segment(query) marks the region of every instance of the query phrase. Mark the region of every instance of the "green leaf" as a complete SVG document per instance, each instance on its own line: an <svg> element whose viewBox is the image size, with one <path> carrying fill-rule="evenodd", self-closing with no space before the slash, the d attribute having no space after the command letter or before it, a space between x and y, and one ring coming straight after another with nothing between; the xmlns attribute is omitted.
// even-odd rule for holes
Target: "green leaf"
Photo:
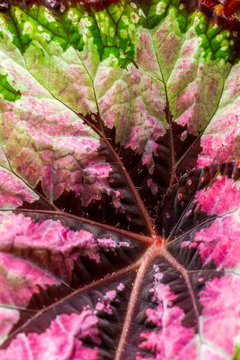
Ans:
<svg viewBox="0 0 240 360"><path fill-rule="evenodd" d="M19 100L21 98L21 94L19 90L15 90L8 81L7 78L7 74L4 75L0 74L0 93L4 100L6 100L14 102L17 100Z"/></svg>

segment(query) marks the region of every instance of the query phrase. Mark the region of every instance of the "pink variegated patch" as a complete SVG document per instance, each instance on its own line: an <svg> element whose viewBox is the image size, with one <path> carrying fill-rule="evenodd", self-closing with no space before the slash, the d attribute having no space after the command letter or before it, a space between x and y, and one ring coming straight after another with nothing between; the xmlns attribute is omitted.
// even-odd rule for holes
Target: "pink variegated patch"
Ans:
<svg viewBox="0 0 240 360"><path fill-rule="evenodd" d="M0 208L15 208L22 205L23 201L31 203L39 199L39 196L19 179L14 175L10 172L4 169L0 169Z"/></svg>
<svg viewBox="0 0 240 360"><path fill-rule="evenodd" d="M240 325L239 321L240 313L240 295L239 291L240 285L240 279L231 274L227 274L220 278L221 279L215 278L206 284L205 288L200 293L200 301L203 306L202 317L202 335L212 349L217 348L221 353L222 351L226 354L224 358L228 358L230 359L234 351L234 340L238 335L240 331Z"/></svg>
<svg viewBox="0 0 240 360"><path fill-rule="evenodd" d="M194 330L191 328L182 327L182 322L184 318L184 311L178 307L173 305L173 300L175 300L177 296L173 294L168 286L161 283L161 275L158 271L157 267L155 267L154 286L149 290L152 294L153 292L152 301L158 304L156 308L149 308L145 311L148 322L156 325L158 328L153 331L145 332L141 334L142 341L139 346L142 349L147 349L155 354L154 359L164 360L173 358L177 360L183 359L190 360L195 358L197 349L197 345L194 339ZM152 358L148 358L137 356L136 359L139 360L146 359L150 360Z"/></svg>
<svg viewBox="0 0 240 360"><path fill-rule="evenodd" d="M12 328L18 321L20 316L18 307L25 307L28 303L32 295L39 292L39 286L45 289L47 285L58 285L59 281L28 261L16 258L12 255L0 252L0 281L1 285L0 290L0 301L2 308L0 304L0 342L5 338ZM13 308L17 305L17 309Z"/></svg>
<svg viewBox="0 0 240 360"><path fill-rule="evenodd" d="M240 183L233 180L233 179L226 176L218 176L212 186L198 192L196 197L198 201L199 206L201 206L201 210L205 212L209 215L222 215L235 210L240 207Z"/></svg>
<svg viewBox="0 0 240 360"><path fill-rule="evenodd" d="M0 351L0 356L2 360L15 360L17 355L19 360L41 360L45 359L52 360L63 360L67 359L78 360L98 360L98 350L96 345L92 348L84 345L82 340L88 336L92 339L95 344L99 345L100 341L98 334L98 330L97 326L98 320L96 316L92 310L84 310L79 314L64 315L57 316L56 320L52 321L50 326L44 333L40 334L32 333L27 336L24 334L20 334L11 344L8 349Z"/></svg>
<svg viewBox="0 0 240 360"><path fill-rule="evenodd" d="M99 251L101 246L107 249L115 249L117 244L112 238L96 238L88 231L82 230L78 231L74 231L64 227L59 220L55 221L50 219L38 223L33 222L30 217L25 217L21 214L17 215L13 214L0 214L0 250L5 251L9 251L14 248L20 251L31 248L32 253L41 251L43 257L42 260L44 263L44 253L51 252L52 256L51 263L57 267L59 274L62 274L62 269L66 267L66 276L68 280L71 279L72 270L75 262L79 256L86 256L98 263L100 259ZM124 245L122 242L121 246L126 247L130 245L126 242Z"/></svg>
<svg viewBox="0 0 240 360"><path fill-rule="evenodd" d="M221 218L215 220L210 227L201 230L195 234L194 242L188 246L189 248L194 247L199 249L200 255L204 265L205 265L214 260L216 265L219 269L228 268L233 268L239 266L240 250L239 242L240 240L240 231L239 212L237 212L236 215L231 215Z"/></svg>

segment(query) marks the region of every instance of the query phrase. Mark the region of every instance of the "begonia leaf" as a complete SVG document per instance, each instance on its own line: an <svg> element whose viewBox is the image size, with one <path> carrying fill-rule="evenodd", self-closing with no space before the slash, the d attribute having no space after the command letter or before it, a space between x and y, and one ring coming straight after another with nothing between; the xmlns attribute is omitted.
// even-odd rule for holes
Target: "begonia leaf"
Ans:
<svg viewBox="0 0 240 360"><path fill-rule="evenodd" d="M238 1L204 0L200 1L158 0L130 1L126 0L70 1L65 0L21 1L0 0L0 345L0 359L5 360L144 360L238 360L240 352L240 148L239 143L240 89L240 26Z"/></svg>

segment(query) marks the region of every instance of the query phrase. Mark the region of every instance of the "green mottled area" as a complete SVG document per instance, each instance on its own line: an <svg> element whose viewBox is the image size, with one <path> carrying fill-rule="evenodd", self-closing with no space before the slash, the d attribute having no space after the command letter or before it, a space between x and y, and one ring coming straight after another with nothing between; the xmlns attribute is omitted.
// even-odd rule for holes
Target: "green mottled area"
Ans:
<svg viewBox="0 0 240 360"><path fill-rule="evenodd" d="M173 11L175 14L181 31L184 32L186 31L188 20L188 14L186 8L183 4L180 4L180 1L176 0L164 0L160 1L156 0L152 0L149 5L145 8L145 12L148 20L149 28L153 28L157 25L168 15L170 11Z"/></svg>
<svg viewBox="0 0 240 360"><path fill-rule="evenodd" d="M53 41L58 42L62 49L65 50L70 46L70 42L61 22L57 18L56 20L52 13L41 6L38 9L35 5L28 11L28 19L33 26L30 30L31 35L34 40L35 34L39 35L35 38L44 45L44 42L49 43Z"/></svg>
<svg viewBox="0 0 240 360"><path fill-rule="evenodd" d="M104 46L101 37L101 33L97 24L94 17L89 15L84 19L84 21L85 25L89 31L89 34L92 36L93 42L97 49L99 56L100 59L102 59L104 48Z"/></svg>
<svg viewBox="0 0 240 360"><path fill-rule="evenodd" d="M7 13L7 23L8 29L12 36L12 42L20 51L24 55L30 45L37 46L48 53L52 52L52 43L59 44L65 53L71 45L75 50L82 51L91 38L97 49L100 60L104 60L112 54L117 58L119 65L125 66L134 59L135 53L135 37L138 26L145 22L144 14L141 9L126 2L118 2L117 4L113 4L105 10L98 12L84 10L80 7L67 9L63 12L52 12L42 6L33 5L26 9L22 7L12 7L11 13Z"/></svg>
<svg viewBox="0 0 240 360"><path fill-rule="evenodd" d="M23 55L31 44L38 45L48 52L51 43L54 42L60 45L64 52L71 46L75 49L82 51L83 49L83 36L79 30L79 24L82 14L76 9L71 9L72 16L69 16L69 11L64 12L64 14L54 14L42 6L33 5L26 10L26 9L18 7L13 7L11 13L7 14L7 19L8 29L12 35L14 44Z"/></svg>
<svg viewBox="0 0 240 360"><path fill-rule="evenodd" d="M71 46L76 50L83 51L84 47L91 37L97 50L100 60L104 60L111 55L114 55L120 66L125 66L134 60L136 56L136 39L139 26L153 30L166 20L170 14L176 18L180 32L184 35L194 23L196 33L201 42L201 46L204 50L204 55L206 59L223 59L226 61L232 61L234 54L234 44L235 40L230 31L223 30L205 19L204 15L198 13L188 14L184 5L177 0L152 0L147 4L139 6L133 2L122 1L111 5L106 9L98 12L91 10L87 10L80 7L67 9L63 12L58 11L53 13L42 6L34 5L27 9L18 7L13 7L10 13L6 14L7 25L8 29L12 36L12 42L20 51L23 55L30 45L38 46L48 53L52 52L52 43L58 44L65 53Z"/></svg>
<svg viewBox="0 0 240 360"><path fill-rule="evenodd" d="M161 1L153 0L147 5L143 5L140 7L132 2L128 3L120 2L113 4L107 9L94 14L95 20L90 29L99 52L101 61L113 54L118 58L120 65L123 65L123 59L134 60L136 53L135 44L136 36L139 26L153 30L166 20L170 14L176 18L180 32L184 35L194 24L196 33L201 41L201 46L204 50L204 57L211 60L218 59L223 59L230 62L234 56L234 44L236 40L229 31L224 30L208 21L205 16L197 12L189 15L184 4L180 4L179 0L163 0Z"/></svg>
<svg viewBox="0 0 240 360"><path fill-rule="evenodd" d="M27 46L32 42L41 46L45 49L47 49L49 43L53 41L59 43L61 47L65 50L70 46L68 39L61 23L54 19L53 15L42 6L37 7L36 5L29 8L27 13L25 9L21 9L15 6L12 10L12 17L14 25L18 32L18 36L20 47L23 42L23 36L28 40ZM26 51L26 46L22 46L21 52Z"/></svg>
<svg viewBox="0 0 240 360"><path fill-rule="evenodd" d="M14 8L11 13L6 14L6 21L7 27L9 31L12 36L12 41L13 43L20 51L23 54L31 42L31 38L27 35L29 34L24 33L22 28L21 27L21 21L15 18L14 13Z"/></svg>
<svg viewBox="0 0 240 360"><path fill-rule="evenodd" d="M144 9L147 17L147 21L149 29L153 29L166 19L170 13L176 18L179 28L182 33L186 33L193 24L195 25L195 30L201 41L201 45L205 52L204 57L212 60L217 59L223 59L226 61L231 61L234 56L234 44L236 40L229 30L222 30L220 26L212 23L202 14L198 12L194 12L193 14L189 15L184 5L177 0L164 0L160 1L156 0L152 0L149 6Z"/></svg>
<svg viewBox="0 0 240 360"><path fill-rule="evenodd" d="M201 45L205 52L205 58L210 58L211 60L218 59L223 59L226 61L231 61L234 56L234 45L235 41L234 38L229 30L222 30L217 24L213 24L206 20L203 14L198 14L197 17L193 15L193 22L195 18L195 30L197 34L201 40Z"/></svg>
<svg viewBox="0 0 240 360"><path fill-rule="evenodd" d="M6 73L5 75L0 74L0 98L3 97L3 99L9 101L14 102L19 99L20 99L21 95L20 91L15 90L9 82L8 82Z"/></svg>
<svg viewBox="0 0 240 360"><path fill-rule="evenodd" d="M75 49L79 51L82 51L84 46L83 35L80 30L80 23L83 16L82 12L75 8L74 9L70 9L66 11L62 14L58 14L58 18L57 19L59 23L60 23L62 27L63 38L64 40L65 38L68 43L68 47L70 45Z"/></svg>
<svg viewBox="0 0 240 360"><path fill-rule="evenodd" d="M141 9L131 3L118 2L117 4L113 4L105 10L98 12L94 14L95 23L89 28L92 34L99 53L100 59L103 60L107 58L112 54L117 58L120 65L124 66L133 60L135 55L135 37L138 26L145 23L145 17Z"/></svg>

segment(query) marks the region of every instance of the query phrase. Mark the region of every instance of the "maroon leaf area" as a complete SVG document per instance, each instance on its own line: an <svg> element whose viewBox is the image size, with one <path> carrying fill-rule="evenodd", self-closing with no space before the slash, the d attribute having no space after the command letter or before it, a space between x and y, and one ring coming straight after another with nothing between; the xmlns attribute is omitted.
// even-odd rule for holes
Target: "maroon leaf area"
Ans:
<svg viewBox="0 0 240 360"><path fill-rule="evenodd" d="M115 143L115 133L104 126L104 133L108 141L103 141L99 150L101 155L111 164L112 170L109 177L110 186L115 192L120 193L121 205L123 210L116 212L111 196L103 195L102 201L94 201L87 207L82 207L80 202L76 198L75 193L65 193L56 202L57 206L75 214L79 215L116 226L137 231L141 233L146 231L146 223L136 202L134 194L130 191L128 182L121 168L123 166L141 197L147 210L152 218L156 217L157 208L157 204L162 201L163 197L170 183L172 184L187 170L191 169L197 165L197 157L201 150L200 141L200 136L196 136L189 134L182 141L181 134L185 133L187 128L172 122L172 128L167 130L165 135L161 137L157 140L157 147L154 152L152 157L153 169L149 169L147 164L143 164L142 155L137 153L130 149ZM173 168L171 154L173 150L174 147L175 159L177 166ZM171 135L173 137L171 146Z"/></svg>
<svg viewBox="0 0 240 360"><path fill-rule="evenodd" d="M90 356L95 360L100 355L105 359L111 359L114 355L114 350L117 345L120 335L121 327L121 323L124 319L127 302L127 294L131 286L131 282L134 278L134 274L129 274L122 277L118 277L117 281L110 281L108 285L99 284L89 288L87 293L82 296L81 291L77 291L74 296L70 296L66 297L65 301L59 301L53 307L49 307L35 315L32 319L28 328L27 321L24 326L25 334L30 333L33 343L33 348L35 348L35 341L41 344L42 340L49 342L56 341L56 334L63 346L68 348L65 355L68 356L68 351L72 350L76 359L81 359L78 348L79 345L71 343L76 336L76 342L80 341L82 354ZM12 351L11 346L23 347L21 343L24 343L24 336L18 336L11 344L6 353L6 360ZM52 355L43 343L41 353L43 357L50 353L53 357L55 352L60 350L53 349ZM75 319L75 324L70 324L67 326L71 319ZM66 332L69 332L69 340L66 339ZM37 333L42 333L38 337ZM96 355L93 357L92 351ZM35 334L32 334L33 330Z"/></svg>
<svg viewBox="0 0 240 360"><path fill-rule="evenodd" d="M145 222L153 233L147 236L74 215L47 210L16 210L15 214L5 211L1 217L2 261L14 261L12 266L19 275L28 273L31 279L17 280L19 290L13 288L10 281L4 284L5 294L1 301L3 305L17 309L19 313L3 346L1 358L9 360L17 350L21 359L37 351L39 358L60 356L59 348L63 359L70 352L73 359L133 359L152 359L154 355L159 359L194 359L201 353L208 358L215 354L215 348L228 354L233 351L233 338L239 330L238 322L230 319L239 317L239 294L236 289L225 304L221 299L222 292L238 288L239 278L234 279L228 269L239 266L238 242L239 228L236 220L240 202L238 182L240 171L233 162L193 169L166 191L161 193L161 202L156 200L157 213L156 220L146 217ZM26 293L26 281L39 284ZM220 342L221 336L225 336L230 320L231 328L224 343ZM219 336L213 336L216 327L221 327ZM7 231L3 231L9 223L15 224ZM215 320L214 306L220 318ZM202 342L208 342L208 348L202 346ZM30 276L34 271L34 279ZM20 308L28 304L26 309Z"/></svg>

